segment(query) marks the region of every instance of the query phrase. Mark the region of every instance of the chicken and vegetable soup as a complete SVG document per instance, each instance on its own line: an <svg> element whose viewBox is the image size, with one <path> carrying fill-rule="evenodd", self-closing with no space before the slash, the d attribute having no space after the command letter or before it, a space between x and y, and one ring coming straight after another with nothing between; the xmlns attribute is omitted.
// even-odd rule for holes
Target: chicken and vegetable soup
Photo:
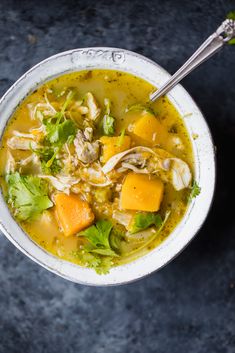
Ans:
<svg viewBox="0 0 235 353"><path fill-rule="evenodd" d="M100 274L108 273L111 267L132 261L159 245L172 231L182 218L191 199L199 193L200 189L193 179L193 159L191 143L182 119L172 104L165 97L152 104L148 103L149 94L155 88L147 82L130 74L112 70L93 70L66 74L46 83L33 92L21 103L8 123L1 141L0 160L1 187L12 214L23 229L36 243L57 257L93 269Z"/></svg>

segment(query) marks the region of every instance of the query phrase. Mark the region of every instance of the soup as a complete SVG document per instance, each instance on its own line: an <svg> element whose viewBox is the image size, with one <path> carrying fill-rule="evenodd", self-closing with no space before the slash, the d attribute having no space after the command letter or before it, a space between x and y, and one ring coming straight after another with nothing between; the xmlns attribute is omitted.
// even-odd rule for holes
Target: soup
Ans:
<svg viewBox="0 0 235 353"><path fill-rule="evenodd" d="M28 235L39 245L54 255L68 261L93 269L100 274L108 273L111 267L127 263L136 259L157 246L169 235L182 218L191 199L199 193L200 189L193 179L193 159L191 143L182 119L172 104L165 97L152 104L148 102L149 94L155 89L149 83L128 73L109 70L93 70L66 74L44 84L25 98L11 118L2 137L0 152L0 161L1 187L13 216Z"/></svg>

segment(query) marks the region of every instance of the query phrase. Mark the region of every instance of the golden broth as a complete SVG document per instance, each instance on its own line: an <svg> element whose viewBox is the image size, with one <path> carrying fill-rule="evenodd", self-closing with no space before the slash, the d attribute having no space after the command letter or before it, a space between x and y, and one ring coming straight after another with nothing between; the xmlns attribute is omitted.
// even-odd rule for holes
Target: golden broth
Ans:
<svg viewBox="0 0 235 353"><path fill-rule="evenodd" d="M128 133L128 127L136 121L136 115L134 111L126 112L127 107L137 104L146 104L150 93L154 88L151 84L139 78L129 74L121 72L108 70L93 70L91 71L84 71L66 74L46 83L33 92L22 102L13 115L7 126L2 139L0 153L0 161L1 185L5 194L7 193L7 188L4 179L5 169L7 158L7 141L12 135L14 130L22 132L28 133L30 128L39 126L38 121L31 119L29 112L29 105L38 102L42 102L44 99L45 90L56 92L61 92L65 87L76 88L81 100L87 92L92 92L101 108L104 108L104 98L108 97L112 103L111 111L116 120L116 131L115 135L119 135L124 128L126 132L132 139L132 145L144 144L142 140L134 136L130 130ZM54 207L45 211L43 215L36 220L28 222L21 221L20 224L27 234L38 244L51 253L66 260L80 264L80 260L73 256L73 251L77 249L82 242L81 238L74 235L66 238L57 223ZM151 107L164 128L167 138L161 141L161 148L165 149L170 153L177 157L182 158L189 165L192 171L193 165L193 158L190 140L182 119L174 107L167 98L159 98ZM161 215L169 208L171 208L171 214L165 226L153 242L142 248L138 252L134 252L125 257L125 255L118 258L114 258L114 264L120 264L130 261L142 255L160 244L172 231L182 218L187 208L187 197L189 193L188 188L178 192L169 184L165 184L164 198L161 207ZM12 154L17 162L29 156L31 151L14 150ZM180 138L183 148L178 148L173 141L172 136L176 136ZM101 218L99 211L94 210L97 219ZM58 97L58 105L64 98ZM93 196L91 196L91 207L93 200ZM148 142L144 142L146 147ZM134 246L138 247L138 243Z"/></svg>

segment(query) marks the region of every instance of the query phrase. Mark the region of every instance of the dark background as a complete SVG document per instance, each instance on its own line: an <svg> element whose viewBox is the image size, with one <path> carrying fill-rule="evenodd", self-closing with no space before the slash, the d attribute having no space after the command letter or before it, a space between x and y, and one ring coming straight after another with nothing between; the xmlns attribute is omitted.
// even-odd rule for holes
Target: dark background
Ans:
<svg viewBox="0 0 235 353"><path fill-rule="evenodd" d="M21 254L4 236L0 236L0 352L33 353L45 352L56 353L64 352L93 353L189 353L235 353L235 252L234 177L235 97L235 45L224 49L183 81L184 86L194 98L204 113L211 129L217 149L218 173L216 196L210 215L197 237L179 257L161 271L133 284L109 288L93 288L70 283L46 271ZM161 0L103 1L54 1L10 1L0 0L0 95L4 93L16 79L36 63L55 53L72 48L90 46L115 46L135 51L154 60L172 73L176 70L208 35L212 33L224 18L227 12L235 8L234 1L211 0L197 1Z"/></svg>

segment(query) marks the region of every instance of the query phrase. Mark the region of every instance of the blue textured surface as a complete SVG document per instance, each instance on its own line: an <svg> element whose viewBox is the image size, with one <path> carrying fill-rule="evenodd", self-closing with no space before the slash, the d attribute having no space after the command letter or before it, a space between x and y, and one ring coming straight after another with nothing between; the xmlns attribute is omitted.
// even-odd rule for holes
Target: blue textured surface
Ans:
<svg viewBox="0 0 235 353"><path fill-rule="evenodd" d="M197 237L179 257L159 272L136 283L122 287L104 288L91 288L70 283L44 270L23 255L1 235L0 238L0 353L45 353L75 352L84 353L186 353L235 353L235 256L234 177L231 171L234 163L235 131L235 47L226 48L184 80L183 84L193 96L205 114L212 131L217 148L218 168L218 180L215 201L208 219ZM136 51L154 60L173 73L194 50L219 24L227 12L235 6L233 1L212 0L194 1L167 0L97 1L42 1L37 3L33 1L0 0L0 95L25 71L49 55L71 48L89 46L116 46Z"/></svg>

